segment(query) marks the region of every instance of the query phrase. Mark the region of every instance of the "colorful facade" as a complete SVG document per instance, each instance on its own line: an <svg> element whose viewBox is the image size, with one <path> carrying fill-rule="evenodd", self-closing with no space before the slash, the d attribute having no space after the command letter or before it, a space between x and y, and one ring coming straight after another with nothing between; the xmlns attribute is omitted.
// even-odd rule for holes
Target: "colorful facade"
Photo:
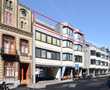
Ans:
<svg viewBox="0 0 110 90"><path fill-rule="evenodd" d="M1 0L0 3L0 38L0 73L0 81L6 81L8 83L13 83L15 87L21 84L30 84L28 83L32 82L31 68L32 66L32 39L31 24L32 18L31 11L27 8L20 4L19 4L18 0Z"/></svg>

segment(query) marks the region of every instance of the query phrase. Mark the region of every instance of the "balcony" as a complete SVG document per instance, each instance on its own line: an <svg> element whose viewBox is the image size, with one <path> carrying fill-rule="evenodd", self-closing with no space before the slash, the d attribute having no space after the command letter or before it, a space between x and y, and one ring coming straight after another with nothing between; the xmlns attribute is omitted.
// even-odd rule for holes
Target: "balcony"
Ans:
<svg viewBox="0 0 110 90"><path fill-rule="evenodd" d="M14 55L12 56L17 55L16 49L5 48L1 48L1 54L4 55Z"/></svg>

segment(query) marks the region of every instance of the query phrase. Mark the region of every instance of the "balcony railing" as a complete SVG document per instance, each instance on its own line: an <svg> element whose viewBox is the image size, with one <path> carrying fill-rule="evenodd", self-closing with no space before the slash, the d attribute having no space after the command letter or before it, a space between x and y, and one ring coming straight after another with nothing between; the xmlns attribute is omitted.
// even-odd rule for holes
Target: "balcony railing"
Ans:
<svg viewBox="0 0 110 90"><path fill-rule="evenodd" d="M17 54L16 49L5 48L1 48L1 54L12 55L16 55Z"/></svg>

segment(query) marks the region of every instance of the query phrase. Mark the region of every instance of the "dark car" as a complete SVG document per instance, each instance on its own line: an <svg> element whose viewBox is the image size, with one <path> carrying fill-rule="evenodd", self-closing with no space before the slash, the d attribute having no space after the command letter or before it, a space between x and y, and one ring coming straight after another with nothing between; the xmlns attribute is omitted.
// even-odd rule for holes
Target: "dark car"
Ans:
<svg viewBox="0 0 110 90"><path fill-rule="evenodd" d="M110 75L107 80L107 85L110 89Z"/></svg>

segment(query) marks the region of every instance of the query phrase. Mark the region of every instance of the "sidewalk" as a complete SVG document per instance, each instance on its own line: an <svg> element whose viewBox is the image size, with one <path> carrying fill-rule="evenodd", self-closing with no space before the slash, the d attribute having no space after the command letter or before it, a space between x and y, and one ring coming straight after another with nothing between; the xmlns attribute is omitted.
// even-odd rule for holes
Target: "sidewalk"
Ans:
<svg viewBox="0 0 110 90"><path fill-rule="evenodd" d="M47 85L59 84L67 82L70 82L74 80L70 79L71 80L52 80L44 81L40 81L35 84L31 84L26 87L32 88L41 89L42 88L46 88Z"/></svg>

